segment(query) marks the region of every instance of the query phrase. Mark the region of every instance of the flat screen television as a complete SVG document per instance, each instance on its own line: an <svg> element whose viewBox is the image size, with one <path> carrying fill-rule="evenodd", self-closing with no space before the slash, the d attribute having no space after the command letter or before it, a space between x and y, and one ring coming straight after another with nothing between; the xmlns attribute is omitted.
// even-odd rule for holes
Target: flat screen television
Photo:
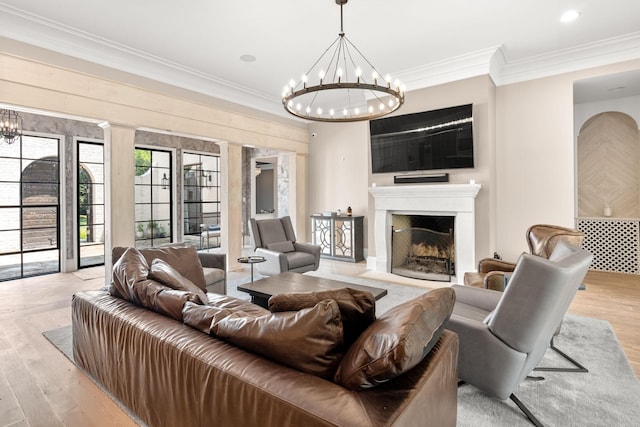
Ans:
<svg viewBox="0 0 640 427"><path fill-rule="evenodd" d="M469 104L424 112L404 115L370 121L370 133L372 173L407 172L474 167L472 104Z"/></svg>

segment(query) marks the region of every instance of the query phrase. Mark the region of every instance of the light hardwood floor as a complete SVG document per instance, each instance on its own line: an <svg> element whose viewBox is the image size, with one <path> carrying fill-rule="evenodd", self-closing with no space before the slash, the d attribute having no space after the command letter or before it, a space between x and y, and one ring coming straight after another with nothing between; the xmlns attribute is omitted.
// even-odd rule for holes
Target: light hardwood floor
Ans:
<svg viewBox="0 0 640 427"><path fill-rule="evenodd" d="M42 336L42 332L70 324L70 298L76 291L101 288L103 284L103 278L83 280L73 274L55 274L33 278L0 283L0 426L136 426L135 422ZM640 341L637 336L640 323L640 276L591 272L587 275L585 291L579 291L570 309L571 313L608 320L611 324L637 376L640 377ZM348 275L360 275L366 272L365 265L322 260L321 271ZM248 267L244 271L231 273L232 279L248 274Z"/></svg>

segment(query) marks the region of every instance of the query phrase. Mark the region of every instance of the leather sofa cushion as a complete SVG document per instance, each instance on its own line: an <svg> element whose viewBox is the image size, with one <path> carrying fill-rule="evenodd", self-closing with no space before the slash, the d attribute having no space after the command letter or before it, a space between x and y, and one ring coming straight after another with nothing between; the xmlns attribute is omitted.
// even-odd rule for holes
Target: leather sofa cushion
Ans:
<svg viewBox="0 0 640 427"><path fill-rule="evenodd" d="M147 261L137 249L133 248L126 248L119 256L112 269L112 280L109 287L109 293L113 296L128 300L140 305L140 301L135 300L132 291L134 283L139 281L146 280L149 272L149 267Z"/></svg>
<svg viewBox="0 0 640 427"><path fill-rule="evenodd" d="M231 315L249 317L255 317L269 315L269 311L252 303L229 296L207 293L209 300L208 305L199 305L191 303L186 303L183 309L183 322L188 325L205 333L210 334L212 325L216 323L223 318Z"/></svg>
<svg viewBox="0 0 640 427"><path fill-rule="evenodd" d="M187 302L183 308L183 323L207 334L211 334L211 328L213 323L216 323L222 319L236 313L239 315L247 315L240 311L236 311L226 308L222 308L211 306L194 304L196 303Z"/></svg>
<svg viewBox="0 0 640 427"><path fill-rule="evenodd" d="M201 304L208 304L208 298L205 292L188 279L186 278L170 265L166 262L159 258L155 258L151 264L149 270L148 278L155 280L175 290L180 290L193 293L197 297L197 301Z"/></svg>
<svg viewBox="0 0 640 427"><path fill-rule="evenodd" d="M294 252L295 250L293 243L290 241L281 241L283 242L278 242L270 243L266 244L266 248L273 251L283 253Z"/></svg>
<svg viewBox="0 0 640 427"><path fill-rule="evenodd" d="M347 349L375 319L375 300L373 296L370 292L362 291L349 288L342 288L323 291L298 293L274 295L269 300L268 305L270 312L297 311L304 308L312 307L317 303L324 300L329 299L336 301L340 310L344 331L344 345Z"/></svg>
<svg viewBox="0 0 640 427"><path fill-rule="evenodd" d="M152 263L154 259L159 258L166 262L174 268L181 274L203 290L207 289L201 262L197 254L196 248L192 246L184 246L182 247L168 247L148 248L139 250L146 260L148 265ZM112 258L114 263L127 248L121 247L114 247L112 251Z"/></svg>
<svg viewBox="0 0 640 427"><path fill-rule="evenodd" d="M225 295L208 293L209 302L208 305L223 309L228 309L234 311L240 311L249 315L256 317L270 314L269 310L247 301Z"/></svg>
<svg viewBox="0 0 640 427"><path fill-rule="evenodd" d="M313 307L294 312L282 312L258 317L248 316L228 316L213 324L211 330L212 334L237 346L261 355L304 372L328 379L332 378L340 359L341 354L339 350L343 343L343 328L337 303L331 299L320 302Z"/></svg>
<svg viewBox="0 0 640 427"><path fill-rule="evenodd" d="M410 370L426 357L438 340L455 304L455 291L450 288L440 288L428 292L418 297L392 308L371 324L368 328L349 349L342 360L334 378L335 382L351 390L367 389L388 381Z"/></svg>
<svg viewBox="0 0 640 427"><path fill-rule="evenodd" d="M149 274L149 268L146 260L140 251L134 248L127 248L118 258L112 269L112 280L109 290L111 295L128 300L135 304L182 321L182 308L187 301L200 302L200 298L193 293L179 290L175 290L157 281L148 278Z"/></svg>
<svg viewBox="0 0 640 427"><path fill-rule="evenodd" d="M196 303L200 300L193 293L184 291L171 289L171 288L151 279L141 281L137 282L133 285L133 294L141 306L179 321L182 322L183 318L182 312L185 304L190 301Z"/></svg>

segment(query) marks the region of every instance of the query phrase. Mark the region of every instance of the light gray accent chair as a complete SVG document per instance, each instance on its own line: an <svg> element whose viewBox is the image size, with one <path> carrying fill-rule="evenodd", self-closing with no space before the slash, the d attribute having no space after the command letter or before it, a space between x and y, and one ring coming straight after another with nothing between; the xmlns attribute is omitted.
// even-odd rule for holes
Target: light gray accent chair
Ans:
<svg viewBox="0 0 640 427"><path fill-rule="evenodd" d="M445 327L457 333L460 341L458 375L461 382L473 385L490 395L502 400L509 398L519 407L534 425L543 425L514 394L517 387L534 369L543 357L558 326L570 305L591 264L592 256L589 252L559 241L549 259L529 254L522 254L504 292L466 286L454 285L456 300L453 312Z"/></svg>
<svg viewBox="0 0 640 427"><path fill-rule="evenodd" d="M294 230L289 215L281 218L256 220L254 217L250 219L255 248L255 255L264 257L267 262L256 264L259 273L268 276L275 275L285 272L294 272L303 273L309 271L314 271L318 269L320 260L320 246L307 243L297 242Z"/></svg>

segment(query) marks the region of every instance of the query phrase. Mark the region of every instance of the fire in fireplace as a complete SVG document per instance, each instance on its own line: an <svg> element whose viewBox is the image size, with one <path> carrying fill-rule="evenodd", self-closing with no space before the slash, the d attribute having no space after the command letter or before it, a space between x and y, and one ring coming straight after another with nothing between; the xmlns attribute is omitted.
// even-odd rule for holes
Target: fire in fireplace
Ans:
<svg viewBox="0 0 640 427"><path fill-rule="evenodd" d="M392 255L391 272L403 276L427 280L450 281L455 272L454 225L454 216L402 215L393 214L392 219Z"/></svg>

